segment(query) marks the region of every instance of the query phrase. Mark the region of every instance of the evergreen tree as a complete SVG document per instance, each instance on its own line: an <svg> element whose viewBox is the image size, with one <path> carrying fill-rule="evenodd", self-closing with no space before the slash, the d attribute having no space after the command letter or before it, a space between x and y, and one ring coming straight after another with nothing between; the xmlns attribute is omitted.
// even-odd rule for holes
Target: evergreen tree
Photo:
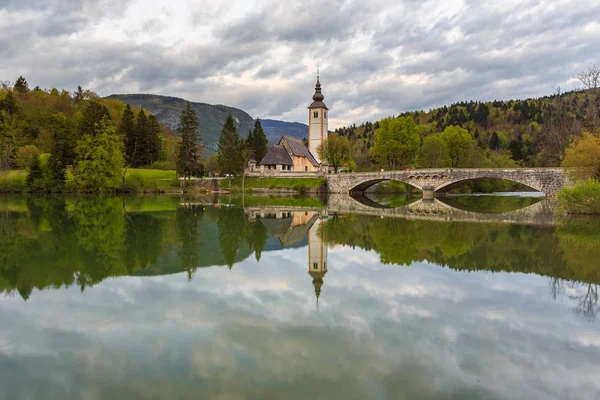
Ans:
<svg viewBox="0 0 600 400"><path fill-rule="evenodd" d="M84 100L84 92L81 86L78 86L76 91L73 94L74 102L77 103L78 103Z"/></svg>
<svg viewBox="0 0 600 400"><path fill-rule="evenodd" d="M55 130L53 134L51 152L47 166L48 170L47 185L47 190L61 192L66 181L67 145L67 136L66 119L63 114L59 114L54 117L57 121L55 124Z"/></svg>
<svg viewBox="0 0 600 400"><path fill-rule="evenodd" d="M43 187L43 173L39 157L35 156L33 159L28 169L28 173L26 179L26 184L28 189L33 192L41 190Z"/></svg>
<svg viewBox="0 0 600 400"><path fill-rule="evenodd" d="M261 124L260 120L257 118L255 121L255 125L253 133L253 141L251 147L253 152L252 156L258 163L266 156L268 149L268 141Z"/></svg>
<svg viewBox="0 0 600 400"><path fill-rule="evenodd" d="M241 173L244 167L240 161L240 141L232 115L228 114L219 139L218 148L218 154L217 158L219 169L222 174L232 174Z"/></svg>
<svg viewBox="0 0 600 400"><path fill-rule="evenodd" d="M96 136L101 122L104 118L112 119L106 106L95 100L91 100L88 104L84 110L82 119L79 125L79 137L86 135Z"/></svg>
<svg viewBox="0 0 600 400"><path fill-rule="evenodd" d="M162 148L162 144L160 135L161 131L160 125L158 121L154 115L150 114L148 121L148 166L159 160Z"/></svg>
<svg viewBox="0 0 600 400"><path fill-rule="evenodd" d="M25 93L29 91L29 88L27 80L22 76L19 76L19 77L15 83L13 89L17 92L21 93Z"/></svg>
<svg viewBox="0 0 600 400"><path fill-rule="evenodd" d="M250 129L249 128L248 134L246 138L246 146L251 149L252 157L254 157L254 142L255 142L254 138L254 134L252 130Z"/></svg>
<svg viewBox="0 0 600 400"><path fill-rule="evenodd" d="M198 122L195 110L192 108L191 103L187 103L186 108L182 111L179 124L177 131L180 137L180 142L178 147L176 167L178 176L189 178L195 174L198 170L198 165L200 162L200 145L198 135Z"/></svg>
<svg viewBox="0 0 600 400"><path fill-rule="evenodd" d="M125 149L125 165L134 165L137 152L137 133L134 113L129 105L127 104L122 117L119 127L119 134L123 137Z"/></svg>
<svg viewBox="0 0 600 400"><path fill-rule="evenodd" d="M8 91L4 100L0 102L0 110L5 110L9 115L13 115L17 113L17 103L15 98L12 92Z"/></svg>
<svg viewBox="0 0 600 400"><path fill-rule="evenodd" d="M499 139L498 134L494 131L491 136L489 144L489 148L493 150L497 150L499 147Z"/></svg>
<svg viewBox="0 0 600 400"><path fill-rule="evenodd" d="M143 109L141 109L137 117L135 128L135 136L137 140L137 148L135 158L133 165L136 166L145 166L149 165L149 137L148 133L149 129L149 124L147 116Z"/></svg>

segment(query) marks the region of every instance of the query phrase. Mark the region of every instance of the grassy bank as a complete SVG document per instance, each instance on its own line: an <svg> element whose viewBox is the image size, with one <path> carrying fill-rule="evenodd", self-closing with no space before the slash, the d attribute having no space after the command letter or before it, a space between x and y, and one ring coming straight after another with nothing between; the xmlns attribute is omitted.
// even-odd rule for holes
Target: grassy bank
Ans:
<svg viewBox="0 0 600 400"><path fill-rule="evenodd" d="M595 180L590 180L576 184L571 187L563 187L558 193L558 198L561 204L561 208L569 214L596 215L600 215L600 182Z"/></svg>
<svg viewBox="0 0 600 400"><path fill-rule="evenodd" d="M275 190L295 191L299 193L325 191L326 179L322 178L293 178L289 177L275 178L267 178L247 177L245 181L245 187L246 191L250 191L262 189ZM241 191L242 187L242 178L233 178L231 181L231 191ZM226 189L229 187L227 181L223 181L221 184L222 188Z"/></svg>
<svg viewBox="0 0 600 400"><path fill-rule="evenodd" d="M145 192L178 192L180 186L174 170L157 170L153 169L129 168L125 178L125 183L116 192L134 193ZM26 182L27 170L12 170L0 175L0 193L24 193L28 192ZM77 191L70 169L67 172L67 179L64 190L65 193L76 193Z"/></svg>

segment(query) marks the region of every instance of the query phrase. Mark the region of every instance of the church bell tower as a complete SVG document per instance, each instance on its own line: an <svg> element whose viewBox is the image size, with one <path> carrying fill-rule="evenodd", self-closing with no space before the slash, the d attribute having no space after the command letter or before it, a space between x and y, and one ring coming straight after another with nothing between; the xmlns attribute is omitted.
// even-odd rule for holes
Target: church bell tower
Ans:
<svg viewBox="0 0 600 400"><path fill-rule="evenodd" d="M309 151L320 164L322 161L318 155L317 148L328 138L328 109L324 102L324 96L321 91L321 86L318 73L317 76L317 80L312 104L308 107L309 111L308 130L308 135Z"/></svg>

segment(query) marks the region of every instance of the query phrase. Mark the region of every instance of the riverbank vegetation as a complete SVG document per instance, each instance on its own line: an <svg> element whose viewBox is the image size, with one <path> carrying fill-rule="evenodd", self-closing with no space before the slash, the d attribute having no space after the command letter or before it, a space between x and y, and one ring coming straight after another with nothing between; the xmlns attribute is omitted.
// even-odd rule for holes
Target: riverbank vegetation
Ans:
<svg viewBox="0 0 600 400"><path fill-rule="evenodd" d="M558 196L563 210L570 214L589 214L600 215L600 129L592 132L584 132L582 136L573 141L571 145L566 149L564 159L562 164L566 169L568 175L574 185L570 187L564 187L559 191Z"/></svg>

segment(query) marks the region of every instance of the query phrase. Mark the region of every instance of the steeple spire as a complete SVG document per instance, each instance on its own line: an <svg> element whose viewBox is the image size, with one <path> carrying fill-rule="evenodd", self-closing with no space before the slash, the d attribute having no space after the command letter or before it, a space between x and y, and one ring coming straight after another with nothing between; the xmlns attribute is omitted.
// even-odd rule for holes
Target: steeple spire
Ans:
<svg viewBox="0 0 600 400"><path fill-rule="evenodd" d="M309 106L309 109L316 108L322 108L327 109L327 106L323 103L324 97L323 93L322 95L319 72L317 72L317 79L315 88L315 92L312 98L313 99L313 103Z"/></svg>

